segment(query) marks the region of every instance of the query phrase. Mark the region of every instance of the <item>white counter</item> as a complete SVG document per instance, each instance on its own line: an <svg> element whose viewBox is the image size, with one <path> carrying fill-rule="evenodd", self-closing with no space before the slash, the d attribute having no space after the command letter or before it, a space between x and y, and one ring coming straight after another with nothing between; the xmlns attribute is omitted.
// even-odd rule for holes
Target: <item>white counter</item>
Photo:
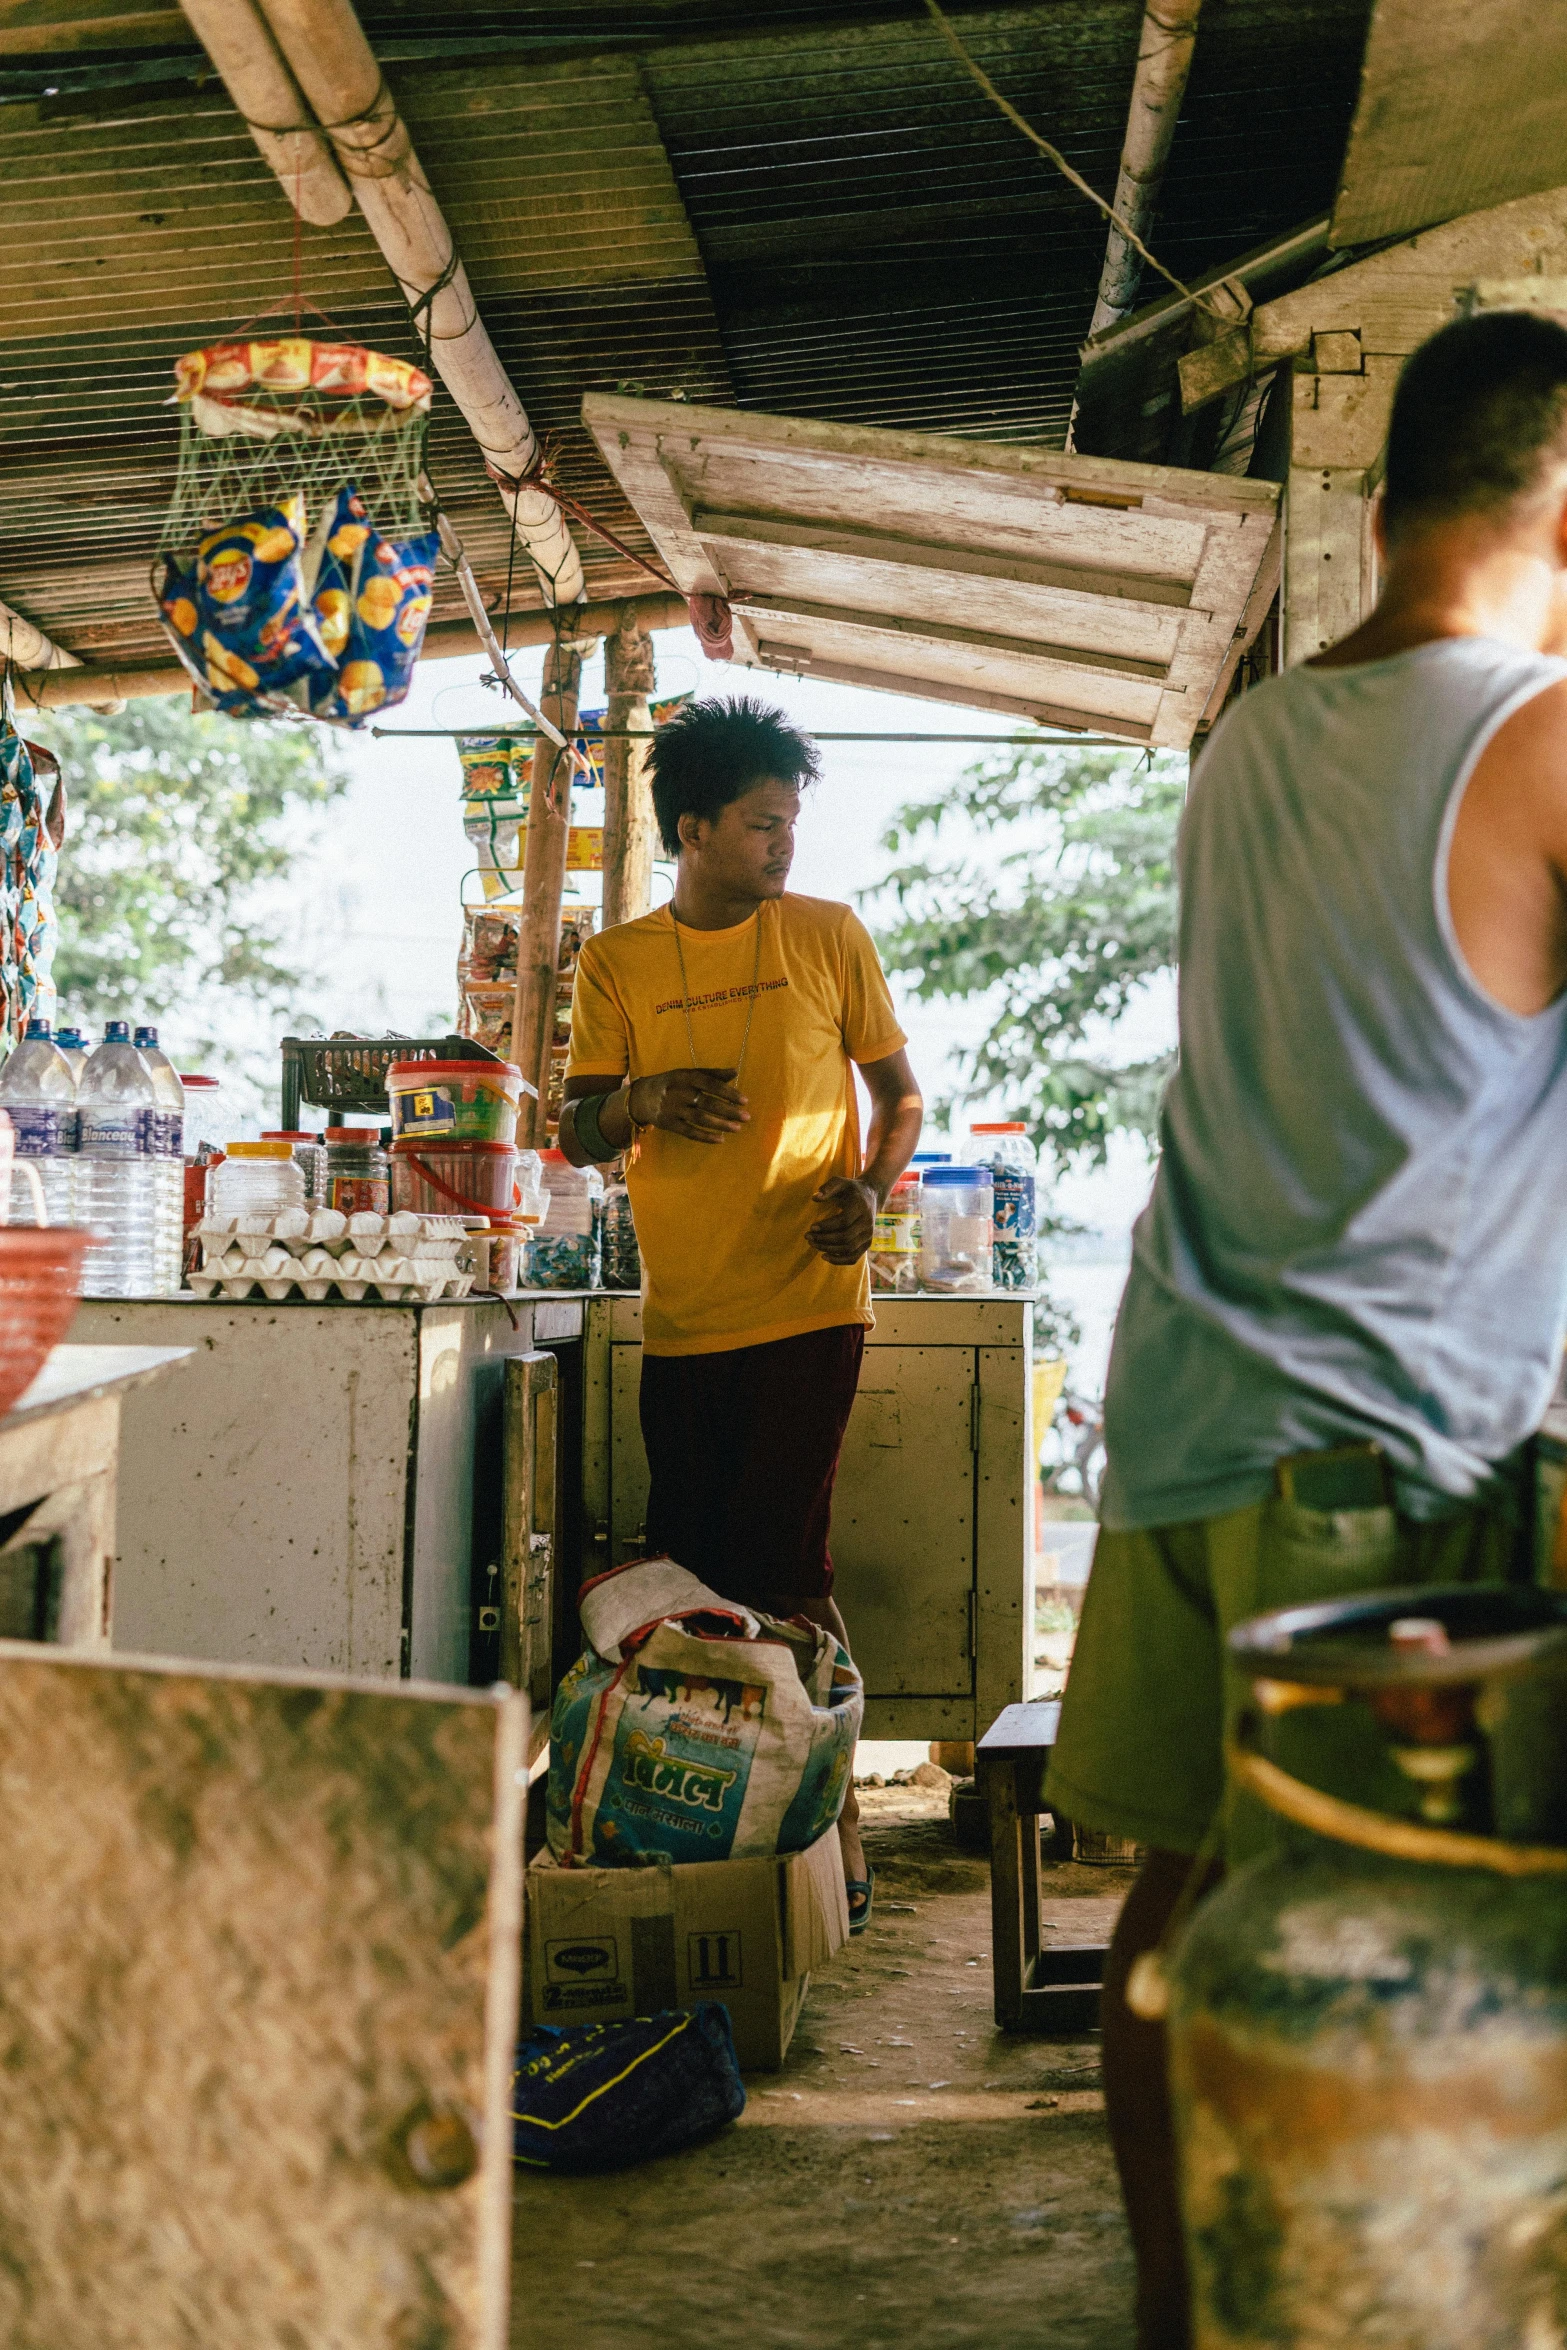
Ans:
<svg viewBox="0 0 1567 2350"><path fill-rule="evenodd" d="M215 1660L466 1683L469 1677L476 1571L500 1556L500 1421L504 1359L582 1330L582 1301L542 1296L421 1306L162 1300L83 1300L70 1334L77 1343L196 1348L197 1358L175 1378L126 1396L121 1449L114 1638L119 1649Z"/></svg>

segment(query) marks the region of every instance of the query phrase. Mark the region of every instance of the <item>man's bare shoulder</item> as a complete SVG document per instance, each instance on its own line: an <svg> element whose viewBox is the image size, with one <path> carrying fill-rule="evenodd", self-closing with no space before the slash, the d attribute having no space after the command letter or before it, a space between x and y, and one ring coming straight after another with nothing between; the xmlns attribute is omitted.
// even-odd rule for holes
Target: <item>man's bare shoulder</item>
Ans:
<svg viewBox="0 0 1567 2350"><path fill-rule="evenodd" d="M1544 684L1517 708L1498 728L1486 750L1486 759L1502 763L1532 764L1543 752L1552 750L1567 755L1567 674L1558 680Z"/></svg>

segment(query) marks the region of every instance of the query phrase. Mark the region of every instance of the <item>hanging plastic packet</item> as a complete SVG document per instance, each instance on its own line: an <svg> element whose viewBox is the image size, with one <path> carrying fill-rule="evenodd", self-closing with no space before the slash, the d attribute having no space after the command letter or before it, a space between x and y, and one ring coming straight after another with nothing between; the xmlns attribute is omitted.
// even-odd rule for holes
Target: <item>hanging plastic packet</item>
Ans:
<svg viewBox="0 0 1567 2350"><path fill-rule="evenodd" d="M431 531L400 542L385 538L375 528L355 485L349 484L338 492L311 597L317 628L338 662L336 678L312 704L315 715L354 723L405 698L421 650L432 601L438 534Z"/></svg>
<svg viewBox="0 0 1567 2350"><path fill-rule="evenodd" d="M159 604L181 660L220 709L239 714L256 709L255 695L283 695L302 679L324 685L332 676L332 663L305 598L300 558L305 539L305 509L303 497L294 492L276 504L236 518L201 539L192 571L182 573L167 564Z"/></svg>

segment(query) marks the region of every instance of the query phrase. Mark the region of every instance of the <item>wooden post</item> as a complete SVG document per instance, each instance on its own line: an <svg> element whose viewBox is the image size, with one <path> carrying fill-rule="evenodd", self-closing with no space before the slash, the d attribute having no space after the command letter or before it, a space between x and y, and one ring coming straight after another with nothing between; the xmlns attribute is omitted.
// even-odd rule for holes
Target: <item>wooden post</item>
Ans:
<svg viewBox="0 0 1567 2350"><path fill-rule="evenodd" d="M523 907L513 1019L512 1059L524 1075L539 1087L536 1102L524 1095L518 1130L519 1145L537 1148L544 1144L561 929L561 915L569 842L572 765L569 754L540 734L533 753L523 878ZM583 647L581 641L562 635L546 654L541 708L568 735L575 729Z"/></svg>
<svg viewBox="0 0 1567 2350"><path fill-rule="evenodd" d="M654 654L651 640L634 612L628 612L620 629L606 640L605 793L603 928L634 919L650 911L655 823L646 773L649 743L615 736L614 729L650 729L649 695L654 683Z"/></svg>
<svg viewBox="0 0 1567 2350"><path fill-rule="evenodd" d="M1340 333L1315 336L1317 372L1295 372L1292 383L1291 454L1286 494L1282 603L1285 665L1307 660L1359 625L1375 604L1378 582L1371 521L1398 362L1377 357L1362 362L1358 335Z"/></svg>

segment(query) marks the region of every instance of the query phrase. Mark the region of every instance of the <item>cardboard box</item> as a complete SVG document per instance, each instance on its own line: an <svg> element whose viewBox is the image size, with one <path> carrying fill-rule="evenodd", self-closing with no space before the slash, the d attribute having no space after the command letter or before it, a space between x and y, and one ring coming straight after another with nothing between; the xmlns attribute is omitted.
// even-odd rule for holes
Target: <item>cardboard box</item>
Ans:
<svg viewBox="0 0 1567 2350"><path fill-rule="evenodd" d="M848 1938L848 1911L837 1827L795 1855L616 1869L562 1869L546 1851L527 1870L527 2014L532 2023L610 2022L716 1998L728 2008L742 2068L778 2068L789 2046L813 1968L822 1965Z"/></svg>

